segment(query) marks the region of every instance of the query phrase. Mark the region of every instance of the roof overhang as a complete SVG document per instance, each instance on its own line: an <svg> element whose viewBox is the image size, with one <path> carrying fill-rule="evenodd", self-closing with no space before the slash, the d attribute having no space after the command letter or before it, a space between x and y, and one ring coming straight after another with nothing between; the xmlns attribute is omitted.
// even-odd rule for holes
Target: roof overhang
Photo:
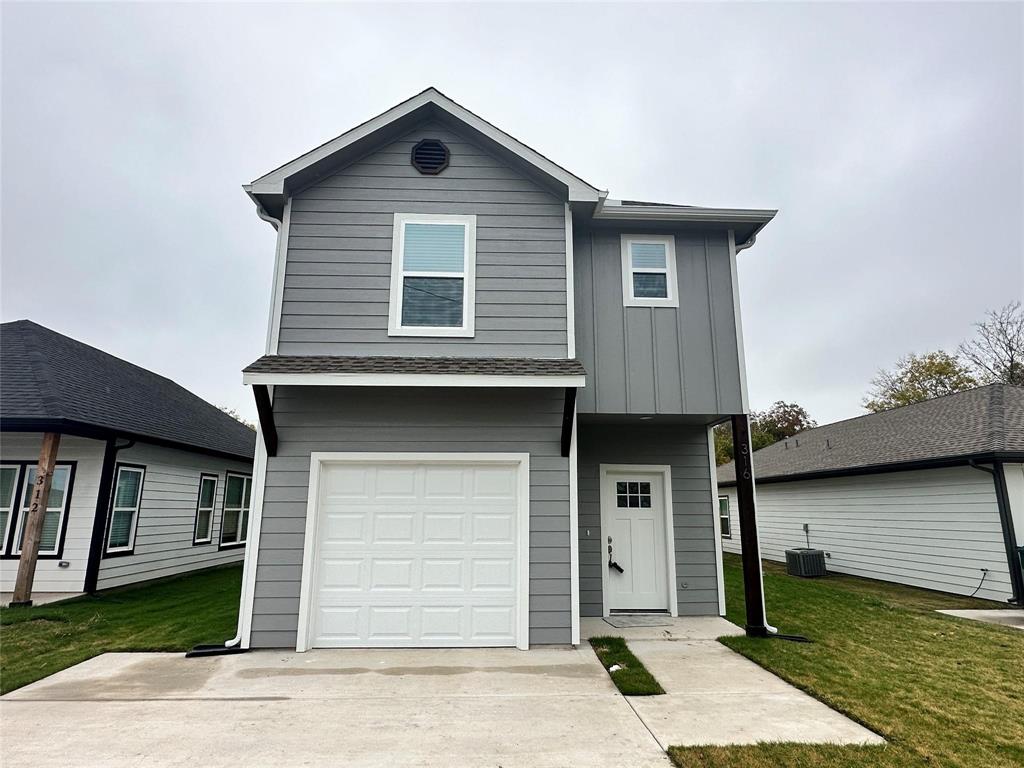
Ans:
<svg viewBox="0 0 1024 768"><path fill-rule="evenodd" d="M1024 452L1016 451L990 451L978 453L883 464L865 465L802 472L793 474L758 477L755 470L755 484L760 485L842 477L857 476L953 467L958 466L967 466L973 463L985 464L997 461L1006 462L1024 462ZM719 487L731 487L736 485L736 479L718 481Z"/></svg>
<svg viewBox="0 0 1024 768"><path fill-rule="evenodd" d="M510 374L492 374L368 373L302 373L248 372L243 374L243 385L327 386L396 387L438 387L531 388L544 387L556 388L585 387L586 376L581 374L562 375L536 374L532 375Z"/></svg>
<svg viewBox="0 0 1024 768"><path fill-rule="evenodd" d="M595 224L605 222L611 225L620 225L633 222L647 226L662 226L666 228L689 227L724 227L734 231L737 245L741 245L752 240L779 212L775 209L720 208L658 204L631 204L626 201L603 199L594 211L592 219Z"/></svg>
<svg viewBox="0 0 1024 768"><path fill-rule="evenodd" d="M284 202L288 195L361 156L383 142L396 139L424 120L433 118L449 124L456 123L461 130L499 155L528 169L562 192L568 201L596 203L602 194L599 190L433 88L429 88L415 96L266 174L242 187L256 204L261 216L280 218Z"/></svg>

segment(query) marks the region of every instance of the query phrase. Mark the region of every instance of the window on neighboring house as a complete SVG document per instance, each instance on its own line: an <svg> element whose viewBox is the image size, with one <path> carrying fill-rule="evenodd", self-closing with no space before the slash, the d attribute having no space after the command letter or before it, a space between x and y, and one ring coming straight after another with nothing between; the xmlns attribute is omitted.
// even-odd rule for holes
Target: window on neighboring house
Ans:
<svg viewBox="0 0 1024 768"><path fill-rule="evenodd" d="M138 522L145 468L134 466L119 465L116 473L115 486L111 510L106 549L106 553L131 552L134 547L135 534Z"/></svg>
<svg viewBox="0 0 1024 768"><path fill-rule="evenodd" d="M214 475L201 474L200 479L193 544L211 543L216 491L218 477Z"/></svg>
<svg viewBox="0 0 1024 768"><path fill-rule="evenodd" d="M15 512L14 508L17 490L17 484L20 465L2 465L0 469L0 534L2 538L0 542L0 554L5 553L9 537L9 525L15 517Z"/></svg>
<svg viewBox="0 0 1024 768"><path fill-rule="evenodd" d="M624 306L678 306L675 248L673 236L657 236L623 235L621 239L623 298Z"/></svg>
<svg viewBox="0 0 1024 768"><path fill-rule="evenodd" d="M220 543L224 546L243 545L246 541L249 513L251 486L251 477L243 475L228 473L226 479Z"/></svg>
<svg viewBox="0 0 1024 768"><path fill-rule="evenodd" d="M473 337L474 333L474 308L475 240L476 216L406 214L396 213L394 219L391 291L389 310L389 335Z"/></svg>
<svg viewBox="0 0 1024 768"><path fill-rule="evenodd" d="M40 540L39 555L57 555L60 548L60 534L64 525L67 500L70 489L71 467L67 465L57 465L54 470ZM36 477L37 466L27 466L22 486L21 509L18 518L18 528L14 546L14 554L20 554L24 540L25 526L31 501L32 491Z"/></svg>
<svg viewBox="0 0 1024 768"><path fill-rule="evenodd" d="M718 499L718 512L720 520L720 529L722 538L731 538L731 522L728 496L720 496Z"/></svg>

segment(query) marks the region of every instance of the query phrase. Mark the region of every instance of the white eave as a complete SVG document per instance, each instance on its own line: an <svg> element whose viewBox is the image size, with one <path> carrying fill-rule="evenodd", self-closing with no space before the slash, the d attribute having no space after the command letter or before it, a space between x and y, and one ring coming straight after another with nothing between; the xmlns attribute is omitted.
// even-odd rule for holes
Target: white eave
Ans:
<svg viewBox="0 0 1024 768"><path fill-rule="evenodd" d="M258 195L285 195L287 179L330 157L392 123L430 105L447 113L566 187L569 202L598 202L600 192L586 182L455 102L434 88L430 88L364 123L312 150L244 186L244 190L259 204Z"/></svg>

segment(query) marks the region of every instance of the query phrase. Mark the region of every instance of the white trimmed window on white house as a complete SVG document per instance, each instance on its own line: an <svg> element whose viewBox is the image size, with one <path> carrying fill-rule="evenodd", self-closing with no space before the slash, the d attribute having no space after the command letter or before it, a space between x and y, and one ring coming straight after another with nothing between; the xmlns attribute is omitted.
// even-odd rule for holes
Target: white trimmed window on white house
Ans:
<svg viewBox="0 0 1024 768"><path fill-rule="evenodd" d="M729 496L718 496L718 512L720 520L720 529L722 538L731 538L731 522L729 500Z"/></svg>
<svg viewBox="0 0 1024 768"><path fill-rule="evenodd" d="M205 544L211 542L218 476L210 474L201 474L200 479L193 544Z"/></svg>
<svg viewBox="0 0 1024 768"><path fill-rule="evenodd" d="M14 507L15 503L20 465L1 465L0 470L0 534L2 538L0 542L0 554L5 554L9 538L9 527L15 516Z"/></svg>
<svg viewBox="0 0 1024 768"><path fill-rule="evenodd" d="M244 545L246 541L249 515L251 487L251 477L239 474L228 473L226 479L222 520L220 546L224 547Z"/></svg>
<svg viewBox="0 0 1024 768"><path fill-rule="evenodd" d="M59 553L61 532L65 523L65 513L70 487L71 467L67 465L58 465L54 468L40 540L39 555L55 555ZM21 554L25 531L25 525L31 503L32 490L35 483L37 466L27 466L22 485L20 511L18 518L17 533L13 548L13 554Z"/></svg>
<svg viewBox="0 0 1024 768"><path fill-rule="evenodd" d="M389 315L389 336L422 336L473 337L475 322L475 265L476 217L470 215L411 214L395 213L394 220Z"/></svg>
<svg viewBox="0 0 1024 768"><path fill-rule="evenodd" d="M621 235L623 302L625 306L655 306L678 307L678 293L674 236L646 235Z"/></svg>
<svg viewBox="0 0 1024 768"><path fill-rule="evenodd" d="M133 551L134 543L141 503L141 497L146 467L130 465L118 465L117 469L107 539L106 554L129 553Z"/></svg>

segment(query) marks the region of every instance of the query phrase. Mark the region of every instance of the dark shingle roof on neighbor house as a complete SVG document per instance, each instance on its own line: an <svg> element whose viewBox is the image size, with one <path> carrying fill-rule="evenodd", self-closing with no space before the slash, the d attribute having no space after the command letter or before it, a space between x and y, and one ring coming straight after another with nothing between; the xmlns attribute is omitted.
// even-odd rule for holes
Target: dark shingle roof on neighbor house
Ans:
<svg viewBox="0 0 1024 768"><path fill-rule="evenodd" d="M214 406L166 378L27 320L0 324L0 424L4 431L36 431L49 425L54 429L62 425L71 433L88 434L111 433L199 451L247 459L254 457L255 432Z"/></svg>
<svg viewBox="0 0 1024 768"><path fill-rule="evenodd" d="M304 374L315 373L376 374L462 374L485 375L585 375L585 369L579 361L574 359L500 358L412 357L305 356L287 356L271 355L260 358L244 369L244 373Z"/></svg>
<svg viewBox="0 0 1024 768"><path fill-rule="evenodd" d="M875 467L882 471L899 466L938 465L976 458L1024 458L1024 387L994 384L894 409L841 421L804 431L793 437L758 450L752 455L756 481L791 479L853 472L868 473ZM719 484L735 483L735 466L731 462L718 468Z"/></svg>

